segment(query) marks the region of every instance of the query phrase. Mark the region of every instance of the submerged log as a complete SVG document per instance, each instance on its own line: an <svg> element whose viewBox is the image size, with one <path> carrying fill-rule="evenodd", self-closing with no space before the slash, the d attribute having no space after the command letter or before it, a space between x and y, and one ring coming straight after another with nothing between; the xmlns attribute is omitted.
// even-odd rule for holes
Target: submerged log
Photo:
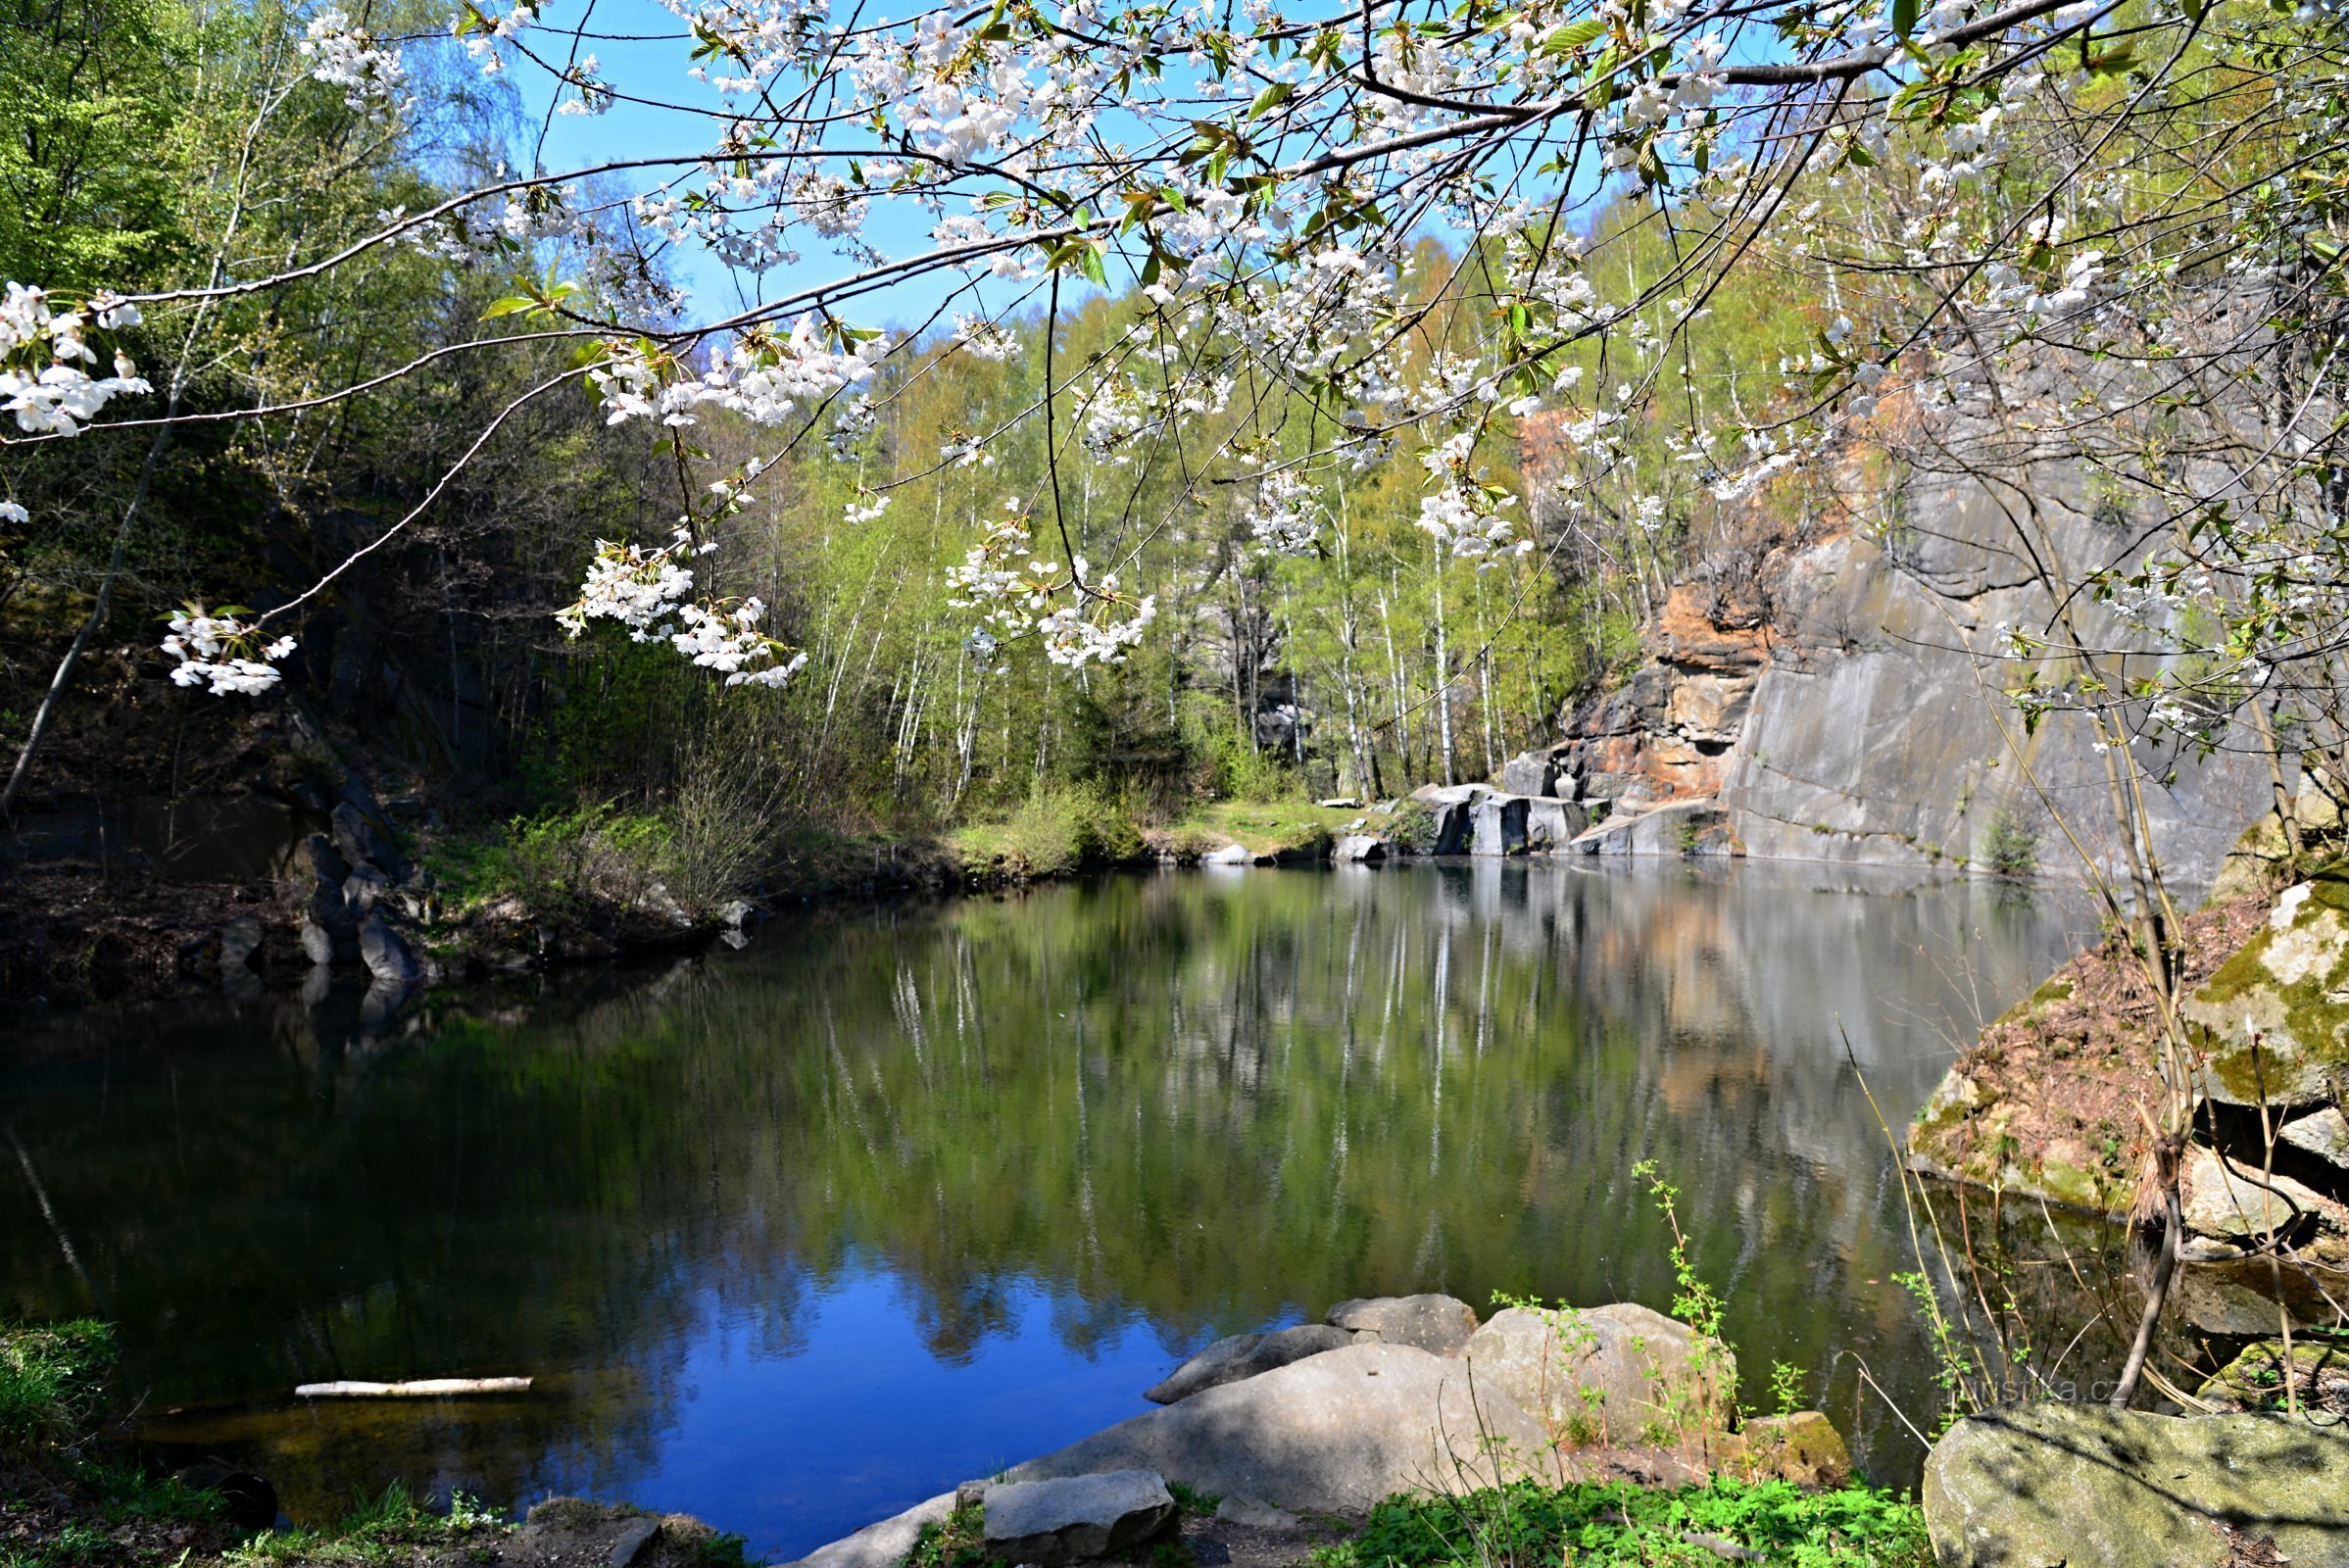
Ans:
<svg viewBox="0 0 2349 1568"><path fill-rule="evenodd" d="M534 1382L529 1376L474 1379L437 1379L391 1383L357 1381L341 1381L301 1385L294 1391L296 1397L379 1397L383 1398L429 1397L526 1393Z"/></svg>

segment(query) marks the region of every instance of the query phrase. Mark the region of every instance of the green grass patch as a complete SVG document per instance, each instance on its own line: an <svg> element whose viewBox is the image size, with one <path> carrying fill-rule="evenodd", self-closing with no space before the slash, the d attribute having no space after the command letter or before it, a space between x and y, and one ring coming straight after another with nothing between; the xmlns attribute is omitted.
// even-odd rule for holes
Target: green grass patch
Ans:
<svg viewBox="0 0 2349 1568"><path fill-rule="evenodd" d="M1626 1482L1573 1484L1558 1489L1528 1482L1453 1497L1390 1499L1374 1508L1346 1562L1319 1568L1553 1568L1560 1563L1604 1568L1719 1568L1730 1545L1777 1568L1931 1568L1932 1556L1919 1505L1863 1485L1811 1494L1779 1480L1749 1484L1719 1478L1705 1487L1648 1490Z"/></svg>
<svg viewBox="0 0 2349 1568"><path fill-rule="evenodd" d="M1236 842L1255 854L1317 854L1326 850L1348 823L1367 815L1361 808L1319 808L1308 802L1291 801L1264 803L1233 800L1198 806L1164 830L1185 845L1196 844L1207 852Z"/></svg>
<svg viewBox="0 0 2349 1568"><path fill-rule="evenodd" d="M954 1508L945 1521L923 1524L904 1560L904 1568L979 1568L991 1562L984 1549L984 1509L982 1505Z"/></svg>
<svg viewBox="0 0 2349 1568"><path fill-rule="evenodd" d="M0 1332L0 1449L29 1459L57 1444L71 1441L95 1415L116 1356L114 1343L107 1326L92 1320L74 1320L38 1328L23 1328Z"/></svg>
<svg viewBox="0 0 2349 1568"><path fill-rule="evenodd" d="M324 1530L263 1531L226 1554L221 1561L243 1568L291 1563L368 1565L412 1558L416 1549L484 1545L510 1533L511 1526L463 1493L456 1494L446 1516L428 1510L404 1481L395 1481L380 1494L359 1495L350 1514L337 1526Z"/></svg>

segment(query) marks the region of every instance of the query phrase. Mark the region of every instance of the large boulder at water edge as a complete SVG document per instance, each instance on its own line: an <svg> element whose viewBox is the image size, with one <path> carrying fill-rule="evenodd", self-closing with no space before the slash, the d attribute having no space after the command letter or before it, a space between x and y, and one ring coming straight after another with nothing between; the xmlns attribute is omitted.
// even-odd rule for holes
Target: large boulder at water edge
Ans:
<svg viewBox="0 0 2349 1568"><path fill-rule="evenodd" d="M987 1554L1003 1561L1052 1568L1075 1560L1104 1557L1148 1541L1174 1521L1178 1508L1161 1475L1137 1469L993 1486L984 1491L984 1542Z"/></svg>
<svg viewBox="0 0 2349 1568"><path fill-rule="evenodd" d="M2214 1099L2234 1103L2308 1107L2327 1102L2349 1085L2349 874L2328 873L2284 890L2251 939L2179 1007L2208 1056L2207 1082Z"/></svg>
<svg viewBox="0 0 2349 1568"><path fill-rule="evenodd" d="M1509 795L1490 795L1480 798L1472 807L1471 852L1480 856L1500 856L1523 852L1527 846L1528 799Z"/></svg>
<svg viewBox="0 0 2349 1568"><path fill-rule="evenodd" d="M2042 1402L1962 1420L1936 1443L1924 1469L1923 1501L1936 1561L1946 1568L2209 1568L2227 1563L2287 1561L2299 1568L2349 1563L2349 1436L2261 1414L2179 1418ZM2249 1555L2265 1540L2274 1551Z"/></svg>
<svg viewBox="0 0 2349 1568"><path fill-rule="evenodd" d="M1405 1346L1372 1342L1312 1356L1239 1383L1212 1388L1160 1410L1145 1413L1010 1471L1009 1480L1024 1481L1123 1469L1148 1469L1206 1494L1250 1496L1296 1512L1359 1513L1394 1493L1493 1484L1547 1448L1541 1426L1505 1395L1478 1386L1473 1392L1463 1363Z"/></svg>
<svg viewBox="0 0 2349 1568"><path fill-rule="evenodd" d="M1352 1344L1352 1334L1330 1325L1301 1325L1272 1332L1244 1334L1219 1340L1189 1359L1161 1382L1145 1392L1144 1397L1157 1404L1171 1404L1207 1389L1248 1379L1309 1356Z"/></svg>
<svg viewBox="0 0 2349 1568"><path fill-rule="evenodd" d="M1542 1421L1559 1440L1575 1446L1666 1443L1726 1429L1736 1371L1734 1351L1672 1319L1637 1303L1617 1303L1585 1310L1508 1307L1469 1338L1463 1352L1480 1390L1497 1390Z"/></svg>
<svg viewBox="0 0 2349 1568"><path fill-rule="evenodd" d="M1326 1315L1327 1323L1357 1338L1409 1346L1440 1355L1457 1355L1477 1329L1478 1319L1474 1309L1456 1298L1437 1294L1423 1294L1406 1297L1353 1299L1337 1303Z"/></svg>

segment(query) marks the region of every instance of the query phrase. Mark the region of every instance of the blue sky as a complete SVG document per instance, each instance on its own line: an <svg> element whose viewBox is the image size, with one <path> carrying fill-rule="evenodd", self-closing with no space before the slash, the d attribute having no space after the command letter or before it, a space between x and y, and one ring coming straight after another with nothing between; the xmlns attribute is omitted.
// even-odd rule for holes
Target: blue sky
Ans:
<svg viewBox="0 0 2349 1568"><path fill-rule="evenodd" d="M539 57L561 63L573 25L588 35L577 45L579 56L597 56L603 79L617 90L684 105L716 106L717 94L689 76L691 44L684 22L651 0L593 0L582 21L564 7L523 36ZM715 122L706 116L618 100L603 116L554 116L546 126L543 159L547 171L558 172L622 159L701 154L716 135ZM862 264L834 253L829 240L803 232L800 263L771 270L763 277L738 276L706 249L678 248L668 258L674 275L693 292L695 319L722 318L749 305L861 269ZM956 279L933 278L898 284L860 299L846 312L856 324L910 330L924 323ZM928 249L931 219L911 202L875 201L865 236L892 259ZM531 62L516 60L507 70L508 79L519 90L533 129L545 119L557 85ZM1024 290L999 281L981 291L987 305L1000 310ZM638 190L652 187L662 171L645 171L627 176ZM1079 296L1063 285L1063 307ZM955 308L971 311L967 297Z"/></svg>

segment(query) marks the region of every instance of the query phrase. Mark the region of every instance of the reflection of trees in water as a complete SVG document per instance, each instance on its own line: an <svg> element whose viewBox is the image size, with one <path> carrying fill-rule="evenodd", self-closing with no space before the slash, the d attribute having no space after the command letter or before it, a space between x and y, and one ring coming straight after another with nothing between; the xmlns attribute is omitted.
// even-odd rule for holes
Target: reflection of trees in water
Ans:
<svg viewBox="0 0 2349 1568"><path fill-rule="evenodd" d="M1084 1354L1144 1315L1172 1348L1347 1296L1421 1289L1668 1299L1661 1237L1629 1166L1651 1156L1686 1190L1701 1266L1730 1291L1748 1360L1914 1357L1915 1336L1890 1289L1858 1289L1901 1266L1887 1160L1834 1036L1835 1014L1894 1113L1919 1100L1946 1057L1936 1030L1965 1011L1932 956L1965 945L1995 1006L2048 967L2043 910L1999 925L1964 889L1855 899L1778 875L1609 874L1493 863L1362 875L1131 878L762 942L745 955L621 987L557 976L534 996L485 996L355 1053L353 1031L317 1010L186 1018L172 1050L30 1074L6 1101L159 1402L274 1391L311 1376L574 1370L561 1396L417 1439L431 1470L514 1494L542 1455L574 1476L640 1465L674 1406L691 1335L715 1310L779 1353L801 1345L809 1294L863 1259L887 1262L931 1351L957 1360L1012 1324L1020 1286L1049 1286L1056 1335ZM9 1311L41 1316L83 1304L29 1205L0 1201Z"/></svg>

